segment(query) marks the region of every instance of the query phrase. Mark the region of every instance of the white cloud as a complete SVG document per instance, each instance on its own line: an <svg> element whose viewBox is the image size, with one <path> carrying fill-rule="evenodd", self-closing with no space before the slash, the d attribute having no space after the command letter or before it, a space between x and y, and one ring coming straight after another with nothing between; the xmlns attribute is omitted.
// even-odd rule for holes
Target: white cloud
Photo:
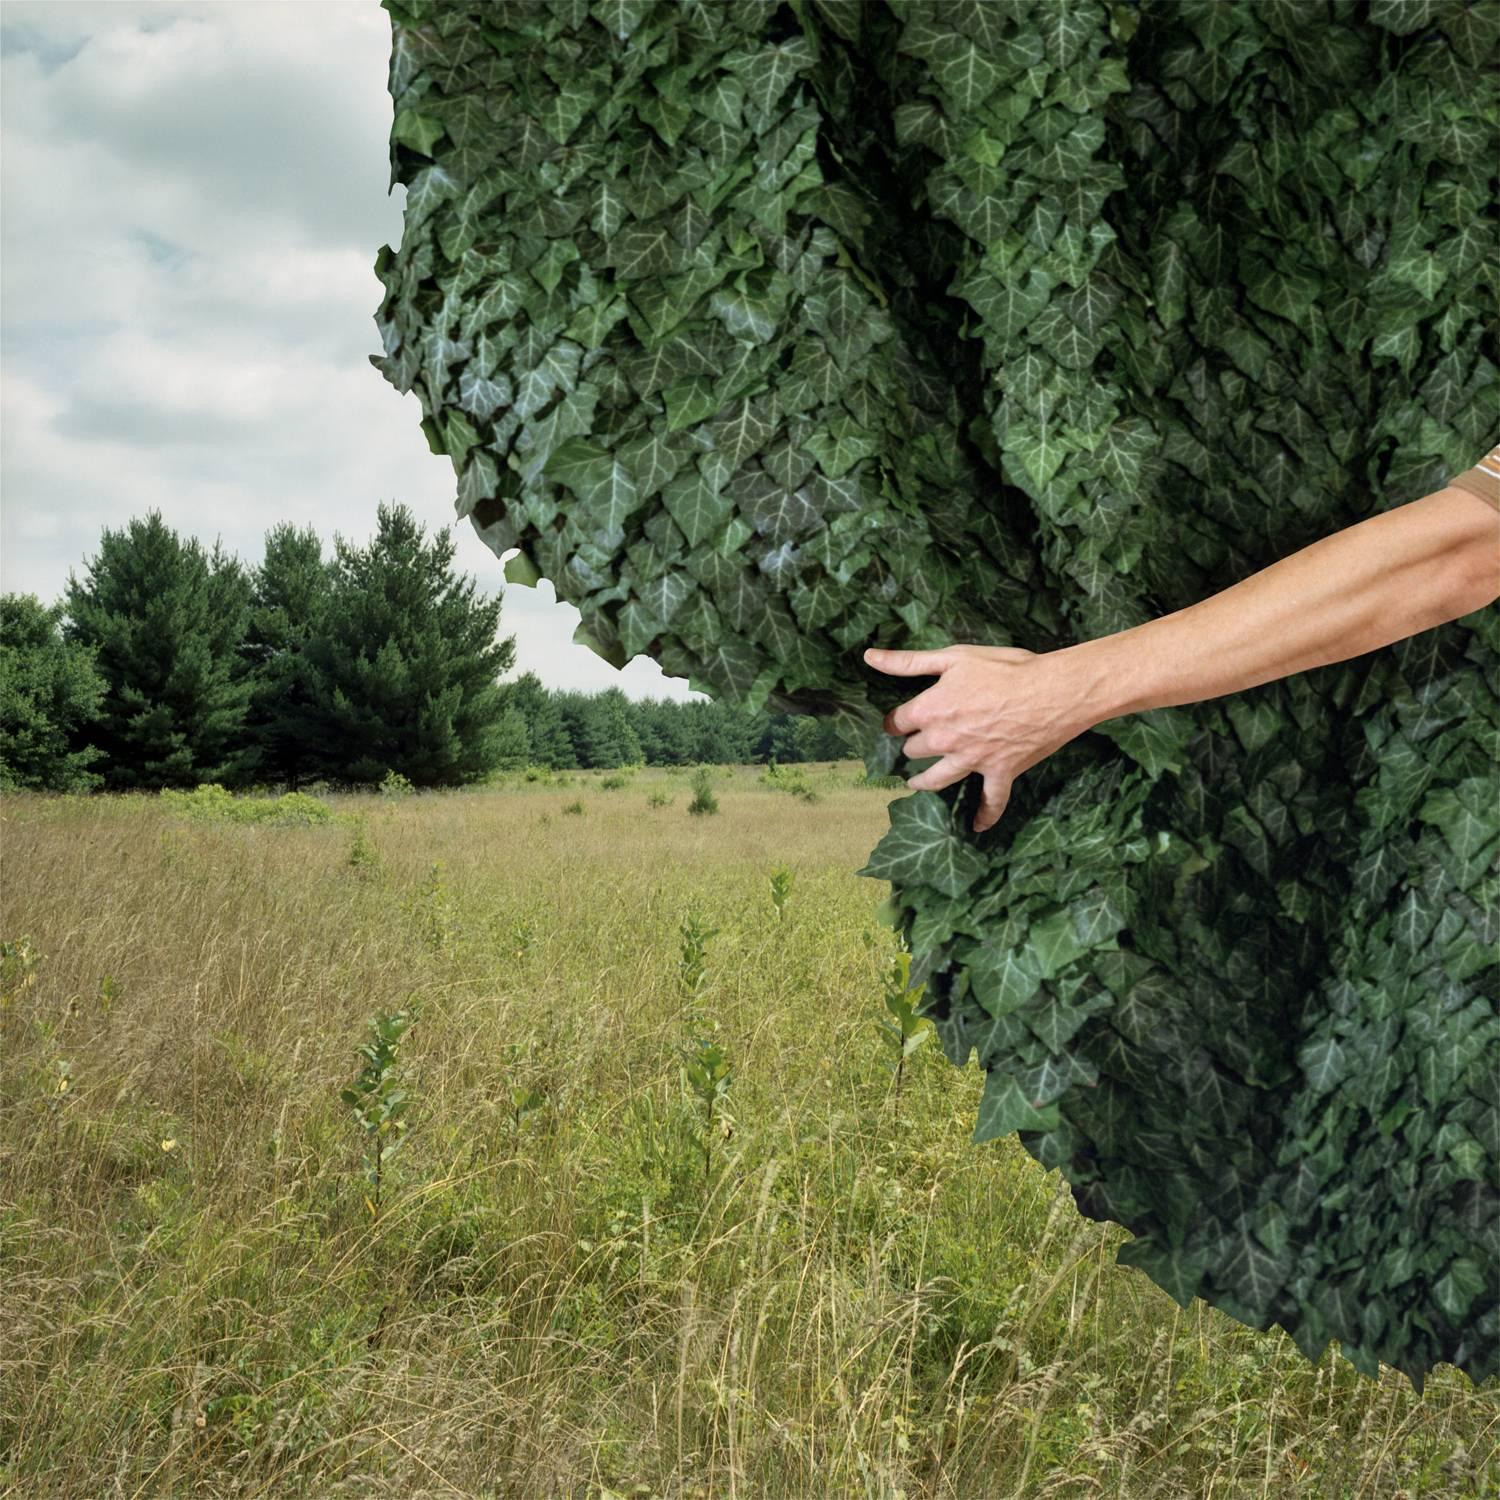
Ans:
<svg viewBox="0 0 1500 1500"><path fill-rule="evenodd" d="M389 15L373 0L58 3L9 0L0 16L0 109L5 171L0 186L0 587L56 598L97 550L100 532L157 508L171 526L258 562L266 530L281 519L314 526L331 552L333 535L367 541L379 500L404 501L430 530L454 525L452 465L427 450L416 396L400 396L367 361L382 346L372 318L384 292L372 268L380 245L399 245L404 187L389 193ZM502 633L517 635L517 672L532 669L548 685L589 689L618 685L634 696L688 696L686 685L641 658L619 673L570 639L579 614L545 589L504 587L498 562L464 521L456 526L457 564L489 594L503 588Z"/></svg>

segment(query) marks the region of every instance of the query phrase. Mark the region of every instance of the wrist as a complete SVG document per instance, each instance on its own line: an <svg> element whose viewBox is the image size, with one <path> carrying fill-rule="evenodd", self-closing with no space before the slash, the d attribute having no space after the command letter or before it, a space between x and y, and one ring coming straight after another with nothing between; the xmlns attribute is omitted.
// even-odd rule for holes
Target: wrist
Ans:
<svg viewBox="0 0 1500 1500"><path fill-rule="evenodd" d="M1139 711L1148 704L1141 694L1138 665L1130 665L1129 630L1072 644L1056 652L1070 680L1069 695L1076 708L1077 733L1081 733L1113 718Z"/></svg>

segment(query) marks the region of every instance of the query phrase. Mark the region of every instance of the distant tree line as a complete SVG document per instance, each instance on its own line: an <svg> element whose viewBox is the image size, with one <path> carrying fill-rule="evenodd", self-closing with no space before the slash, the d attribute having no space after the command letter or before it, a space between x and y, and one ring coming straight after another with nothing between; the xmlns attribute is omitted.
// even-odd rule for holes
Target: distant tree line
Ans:
<svg viewBox="0 0 1500 1500"><path fill-rule="evenodd" d="M420 787L472 785L497 771L539 765L557 769L838 759L848 754L825 719L742 709L706 701L630 700L618 687L596 693L548 690L531 671L508 683L498 680L514 663L514 637L497 640L502 599L477 599L473 581L453 574L454 540L446 530L428 539L407 506L379 505L375 538L363 548L337 537L329 560L315 531L281 523L267 533L263 562L247 570L235 556L179 536L155 511L103 536L82 580L70 574L64 598L48 607L32 594L0 594L0 788L68 791L154 789L218 782L226 787L372 784L395 770Z"/></svg>

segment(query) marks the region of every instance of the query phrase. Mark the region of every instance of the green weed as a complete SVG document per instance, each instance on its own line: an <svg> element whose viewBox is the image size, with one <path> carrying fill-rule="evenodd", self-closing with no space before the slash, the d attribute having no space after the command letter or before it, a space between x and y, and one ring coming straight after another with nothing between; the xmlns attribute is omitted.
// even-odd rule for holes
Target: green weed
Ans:
<svg viewBox="0 0 1500 1500"><path fill-rule="evenodd" d="M705 927L699 913L693 911L679 927L681 942L678 972L681 990L693 1000L702 995L707 979L706 961L708 940L719 933L719 927Z"/></svg>
<svg viewBox="0 0 1500 1500"><path fill-rule="evenodd" d="M0 941L0 1010L14 1005L36 981L36 971L43 957L34 947L29 936L23 935L16 939Z"/></svg>
<svg viewBox="0 0 1500 1500"><path fill-rule="evenodd" d="M159 794L165 806L182 817L197 822L220 822L244 825L307 826L344 821L333 809L304 792L287 793L277 798L237 796L218 783L207 783L188 791L165 788Z"/></svg>
<svg viewBox="0 0 1500 1500"><path fill-rule="evenodd" d="M895 1115L899 1118L902 1085L906 1061L929 1042L934 1033L933 1022L915 1013L925 991L925 984L908 989L911 953L903 947L892 958L887 977L884 1003L894 1020L878 1020L883 1040L889 1045L892 1055L886 1059L886 1065L895 1075Z"/></svg>
<svg viewBox="0 0 1500 1500"><path fill-rule="evenodd" d="M433 862L421 887L406 903L407 916L414 924L424 944L434 952L445 952L451 947L459 932L456 904L444 877L443 862Z"/></svg>
<svg viewBox="0 0 1500 1500"><path fill-rule="evenodd" d="M686 809L692 815L713 814L719 812L719 804L713 791L711 778L706 768L700 768L694 775L692 783L694 796Z"/></svg>
<svg viewBox="0 0 1500 1500"><path fill-rule="evenodd" d="M400 1045L405 1033L418 1018L419 1006L411 1003L392 1013L376 1013L368 1023L368 1039L355 1048L365 1063L352 1085L341 1088L339 1098L351 1108L364 1139L363 1166L368 1192L363 1199L373 1225L379 1222L383 1192L387 1179L386 1165L406 1140L407 1122L404 1117L410 1101L408 1091L401 1086Z"/></svg>
<svg viewBox="0 0 1500 1500"><path fill-rule="evenodd" d="M784 917L786 903L789 897L793 881L792 873L784 867L779 867L770 874L769 881L771 898L778 920Z"/></svg>

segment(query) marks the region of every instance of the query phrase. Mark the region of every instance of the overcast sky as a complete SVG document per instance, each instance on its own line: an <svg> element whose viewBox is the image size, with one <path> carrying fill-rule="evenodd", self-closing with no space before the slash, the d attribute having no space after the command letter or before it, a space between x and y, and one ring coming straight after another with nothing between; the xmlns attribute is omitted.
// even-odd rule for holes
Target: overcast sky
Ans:
<svg viewBox="0 0 1500 1500"><path fill-rule="evenodd" d="M570 638L580 616L543 582L534 589L504 584L500 563L465 521L455 523L453 466L427 448L417 395L399 395L367 361L382 346L372 317L384 292L372 268L380 245L400 246L404 186L388 187L390 17L375 0L6 0L0 7L0 589L56 600L97 551L101 531L157 508L171 527L259 563L267 529L282 519L315 527L331 557L333 535L366 544L380 500L405 502L429 531L453 527L456 569L504 598L500 635L516 637L515 675L531 669L550 687L592 690L618 684L630 697L701 697L642 657L619 672Z"/></svg>

